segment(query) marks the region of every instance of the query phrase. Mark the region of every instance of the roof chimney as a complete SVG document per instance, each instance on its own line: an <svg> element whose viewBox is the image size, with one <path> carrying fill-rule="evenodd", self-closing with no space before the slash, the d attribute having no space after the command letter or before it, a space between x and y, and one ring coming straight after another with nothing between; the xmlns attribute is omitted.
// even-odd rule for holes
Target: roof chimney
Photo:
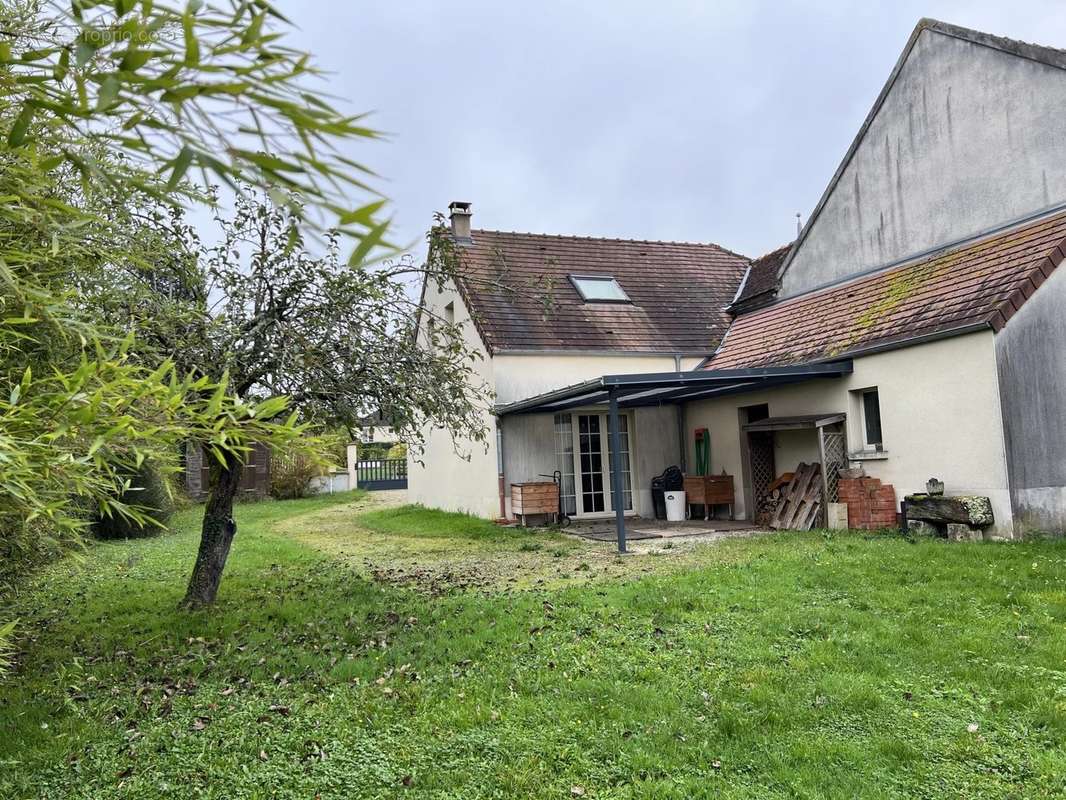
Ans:
<svg viewBox="0 0 1066 800"><path fill-rule="evenodd" d="M470 202L453 201L449 205L449 213L452 235L456 242L462 244L468 244L472 242L471 233L471 220L472 214Z"/></svg>

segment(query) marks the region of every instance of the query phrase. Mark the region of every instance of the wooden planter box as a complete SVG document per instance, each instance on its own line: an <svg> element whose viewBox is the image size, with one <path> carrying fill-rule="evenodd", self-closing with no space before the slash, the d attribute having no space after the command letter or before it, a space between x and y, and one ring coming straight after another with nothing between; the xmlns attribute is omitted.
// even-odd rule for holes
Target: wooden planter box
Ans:
<svg viewBox="0 0 1066 800"><path fill-rule="evenodd" d="M511 512L517 518L521 518L522 525L526 524L525 517L531 514L540 514L557 515L559 507L559 487L554 481L542 481L511 484Z"/></svg>
<svg viewBox="0 0 1066 800"><path fill-rule="evenodd" d="M684 476L684 490L686 494L686 504L691 505L702 505L704 509L704 519L709 519L711 507L718 505L729 505L729 517L733 518L733 508L735 501L735 493L733 475L709 475L707 476Z"/></svg>

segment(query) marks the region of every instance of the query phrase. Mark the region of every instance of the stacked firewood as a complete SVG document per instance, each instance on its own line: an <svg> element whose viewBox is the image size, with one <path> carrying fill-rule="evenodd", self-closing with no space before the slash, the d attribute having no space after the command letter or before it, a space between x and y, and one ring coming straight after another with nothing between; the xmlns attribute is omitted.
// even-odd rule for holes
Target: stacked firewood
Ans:
<svg viewBox="0 0 1066 800"><path fill-rule="evenodd" d="M756 499L755 520L756 524L777 529L809 530L819 518L822 497L821 465L816 462L811 464L801 463L795 472L784 473L772 482L763 496Z"/></svg>
<svg viewBox="0 0 1066 800"><path fill-rule="evenodd" d="M769 527L775 515L782 496L782 487L786 486L792 479L795 473L787 472L780 476L770 483L765 493L756 499L756 504L754 521L760 526Z"/></svg>

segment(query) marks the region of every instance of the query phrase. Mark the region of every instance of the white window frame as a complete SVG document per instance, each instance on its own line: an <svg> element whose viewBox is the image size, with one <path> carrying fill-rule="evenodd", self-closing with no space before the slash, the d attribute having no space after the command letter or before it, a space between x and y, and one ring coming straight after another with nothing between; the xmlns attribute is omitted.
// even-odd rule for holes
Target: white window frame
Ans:
<svg viewBox="0 0 1066 800"><path fill-rule="evenodd" d="M880 411L880 395L879 386L869 386L850 391L852 407L852 412L848 417L856 422L853 428L854 437L852 441L862 442L862 449L848 454L851 458L860 460L864 458L875 460L886 458L888 453L885 444L884 418ZM867 432L866 395L875 392L878 396L878 407L879 411L882 441L878 443L871 443L868 438Z"/></svg>
<svg viewBox="0 0 1066 800"><path fill-rule="evenodd" d="M585 303L617 303L628 304L633 302L615 277L608 275L588 275L570 274L568 278ZM590 282L604 284L611 284L621 296L617 297L590 297L586 292L583 282Z"/></svg>
<svg viewBox="0 0 1066 800"><path fill-rule="evenodd" d="M590 519L614 516L614 496L610 460L609 415L601 410L592 408L590 409L573 409L555 416L569 413L573 448L574 499L576 511L575 517ZM586 512L583 508L583 493L581 489L580 430L579 417L583 415L596 416L600 417L600 438L604 480L605 507L603 511ZM636 466L636 453L634 431L634 416L630 413L620 411L620 416L625 418L626 431L622 434L626 437L627 452L629 461L629 469L625 470L629 475L629 507L623 511L627 515L635 515L638 496ZM558 458L558 444L555 449ZM559 428L555 427L557 437ZM553 415L553 426L556 426Z"/></svg>
<svg viewBox="0 0 1066 800"><path fill-rule="evenodd" d="M578 477L575 472L576 464L573 435L574 415L569 412L561 412L553 415L553 421L554 433L553 437L556 465L559 469L560 475L560 486L561 504L565 514L576 515L577 507L577 481ZM567 456L569 457L569 470L561 469ZM570 486L566 486L568 477ZM569 445L568 451L565 445ZM571 491L567 492L568 487Z"/></svg>

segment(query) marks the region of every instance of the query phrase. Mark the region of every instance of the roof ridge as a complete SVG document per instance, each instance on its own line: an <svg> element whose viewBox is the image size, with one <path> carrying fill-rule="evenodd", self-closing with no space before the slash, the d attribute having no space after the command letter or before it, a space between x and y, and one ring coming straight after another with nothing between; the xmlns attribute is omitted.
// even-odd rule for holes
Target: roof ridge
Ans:
<svg viewBox="0 0 1066 800"><path fill-rule="evenodd" d="M1033 43L1022 40L990 33L924 16L919 20L915 31L929 30L1002 51L1023 58L1036 61L1061 69L1066 69L1066 49Z"/></svg>
<svg viewBox="0 0 1066 800"><path fill-rule="evenodd" d="M787 248L791 248L795 242L793 239L792 241L770 250L750 260L753 262L757 262L779 253Z"/></svg>
<svg viewBox="0 0 1066 800"><path fill-rule="evenodd" d="M713 248L742 259L751 260L749 257L725 247L715 242L699 242L679 240L669 240L639 239L571 234L539 233L535 232L492 229L472 229L471 234L496 234L544 238L602 242L614 242L630 244L675 245Z"/></svg>

